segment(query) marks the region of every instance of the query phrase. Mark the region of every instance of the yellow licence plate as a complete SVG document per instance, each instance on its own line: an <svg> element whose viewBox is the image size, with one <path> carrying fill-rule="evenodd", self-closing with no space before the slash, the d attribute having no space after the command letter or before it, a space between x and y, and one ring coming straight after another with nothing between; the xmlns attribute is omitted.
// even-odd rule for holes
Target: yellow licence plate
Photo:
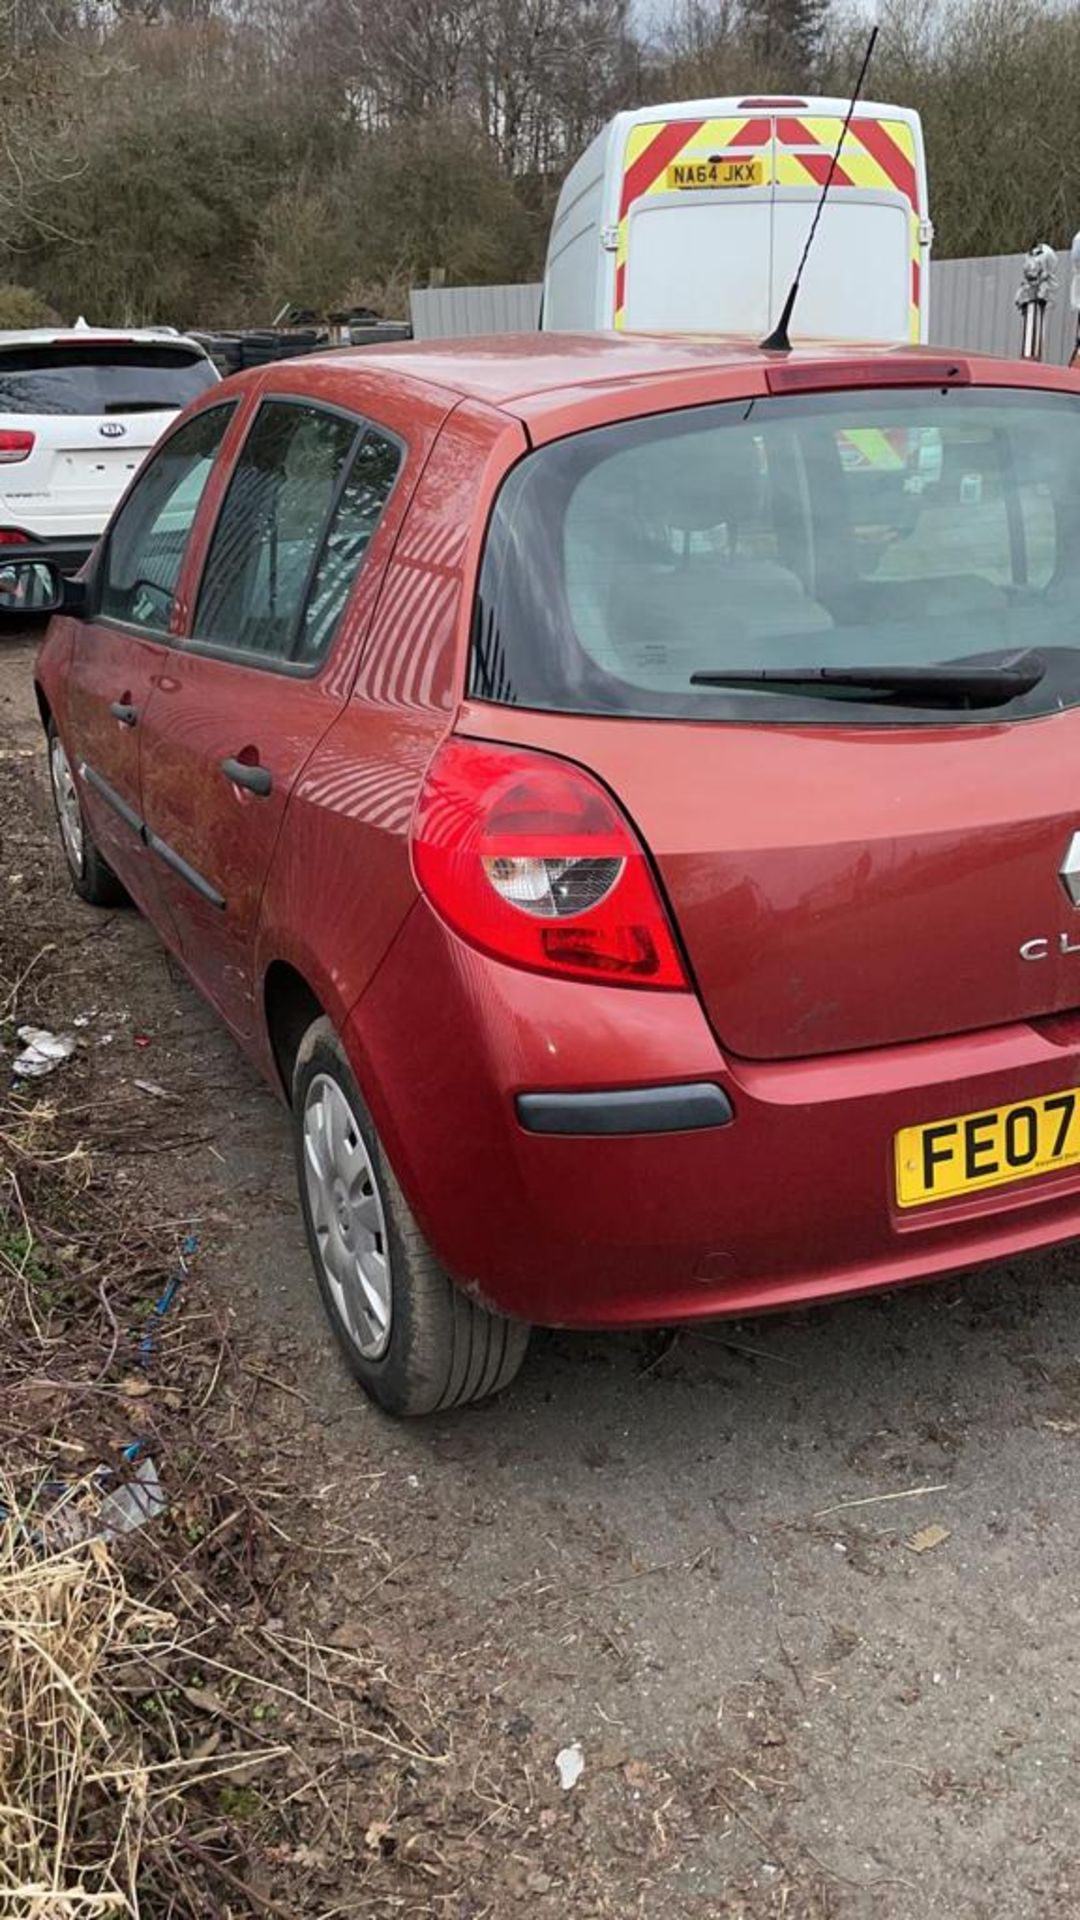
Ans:
<svg viewBox="0 0 1080 1920"><path fill-rule="evenodd" d="M666 186L669 191L717 188L755 187L764 184L764 167L761 158L731 159L718 158L693 161L680 161L668 166L666 174Z"/></svg>
<svg viewBox="0 0 1080 1920"><path fill-rule="evenodd" d="M900 1207L914 1207L1021 1180L1080 1163L1080 1092L1077 1088L1023 1102L904 1129L895 1136L896 1194Z"/></svg>

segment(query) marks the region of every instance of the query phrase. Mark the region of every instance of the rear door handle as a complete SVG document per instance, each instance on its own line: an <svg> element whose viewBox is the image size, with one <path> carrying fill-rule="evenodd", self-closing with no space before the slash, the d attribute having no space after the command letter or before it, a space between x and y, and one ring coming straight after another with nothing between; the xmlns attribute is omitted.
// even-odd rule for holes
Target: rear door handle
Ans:
<svg viewBox="0 0 1080 1920"><path fill-rule="evenodd" d="M137 723L138 713L137 709L134 705L120 701L110 702L109 713L127 727L133 727Z"/></svg>
<svg viewBox="0 0 1080 1920"><path fill-rule="evenodd" d="M220 762L222 771L231 782L261 797L269 795L272 789L272 775L268 769L259 765L251 765L235 758L229 757Z"/></svg>

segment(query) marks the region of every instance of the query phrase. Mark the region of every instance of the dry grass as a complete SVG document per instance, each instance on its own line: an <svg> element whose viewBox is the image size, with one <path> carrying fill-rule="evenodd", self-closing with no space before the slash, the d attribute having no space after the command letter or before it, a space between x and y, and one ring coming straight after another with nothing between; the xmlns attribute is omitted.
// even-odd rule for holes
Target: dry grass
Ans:
<svg viewBox="0 0 1080 1920"><path fill-rule="evenodd" d="M370 1842L371 1806L394 1806L402 1783L436 1783L450 1762L450 1738L432 1701L391 1683L359 1627L334 1646L294 1619L289 1593L309 1584L321 1550L316 1521L298 1520L289 1467L276 1462L273 1431L252 1425L251 1354L234 1352L229 1320L189 1275L164 1318L154 1313L175 1274L184 1224L156 1219L145 1182L116 1179L145 1111L95 1100L90 1056L80 1054L47 1083L0 1092L0 1920L179 1920L373 1910L360 1893L343 1908L331 1889L362 1885L385 1864L380 1831ZM47 949L15 955L0 956L0 1049L22 1019L49 1021L51 1007L67 998ZM149 1524L114 1539L101 1537L103 1503L152 1457L169 1503Z"/></svg>
<svg viewBox="0 0 1080 1920"><path fill-rule="evenodd" d="M0 1915L16 1920L92 1920L99 1915L195 1917L221 1908L207 1889L218 1879L240 1898L232 1911L257 1910L230 1863L243 1851L220 1816L220 1782L238 1780L291 1751L234 1716L228 1741L208 1722L205 1699L193 1706L186 1684L211 1628L220 1635L225 1625L193 1564L214 1507L215 1475L225 1464L189 1446L182 1454L169 1427L170 1400L203 1399L223 1372L224 1336L205 1313L176 1328L167 1364L175 1382L156 1400L137 1370L147 1302L159 1292L175 1241L121 1198L88 1134L77 1074L67 1083L0 1095L0 1823ZM172 1470L182 1517L110 1543L99 1534L102 1503L150 1450L177 1455ZM0 982L0 1012L8 1039L31 976L40 994L48 957L40 953ZM191 1846L191 1813L212 1844ZM200 1480L201 1503L196 1509L185 1483L186 1478ZM258 1523L251 1503L240 1516L251 1530ZM235 1572L226 1555L218 1577Z"/></svg>
<svg viewBox="0 0 1080 1920"><path fill-rule="evenodd" d="M269 1765L298 1776L298 1799L311 1783L292 1739L269 1742L256 1734L225 1745L212 1720L230 1721L244 1735L243 1723L222 1694L171 1683L197 1659L225 1671L243 1692L287 1691L297 1704L322 1714L343 1737L346 1723L270 1676L279 1667L264 1650L256 1672L245 1674L208 1655L197 1612L185 1604L181 1617L141 1598L122 1558L101 1538L64 1539L83 1507L80 1490L46 1514L7 1486L0 1540L0 1915L17 1920L91 1920L95 1916L204 1915L209 1909L207 1888L217 1880L251 1907L273 1912L275 1904L244 1884L235 1867L236 1847L221 1849L230 1822L221 1819L222 1787L242 1790Z"/></svg>
<svg viewBox="0 0 1080 1920"><path fill-rule="evenodd" d="M51 1550L39 1531L40 1517L6 1489L6 1523L0 1533L0 1913L14 1920L95 1920L95 1916L138 1914L141 1851L156 1802L176 1790L176 1782L148 1767L113 1686L117 1666L173 1631L173 1616L138 1602L104 1542L95 1539Z"/></svg>

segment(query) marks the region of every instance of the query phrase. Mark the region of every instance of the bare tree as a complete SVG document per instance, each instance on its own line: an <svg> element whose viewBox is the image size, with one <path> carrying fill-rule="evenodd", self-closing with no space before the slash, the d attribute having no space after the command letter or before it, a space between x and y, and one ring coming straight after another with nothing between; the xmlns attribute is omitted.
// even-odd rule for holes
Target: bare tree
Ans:
<svg viewBox="0 0 1080 1920"><path fill-rule="evenodd" d="M74 9L61 0L0 0L0 195L0 245L25 231L59 234L51 209L52 192L78 169L78 157L70 150L69 139L76 120L76 83L74 55L79 29Z"/></svg>
<svg viewBox="0 0 1080 1920"><path fill-rule="evenodd" d="M508 173L544 174L564 164L616 108L618 83L625 70L630 34L626 0L523 0L487 0L472 54L477 114Z"/></svg>

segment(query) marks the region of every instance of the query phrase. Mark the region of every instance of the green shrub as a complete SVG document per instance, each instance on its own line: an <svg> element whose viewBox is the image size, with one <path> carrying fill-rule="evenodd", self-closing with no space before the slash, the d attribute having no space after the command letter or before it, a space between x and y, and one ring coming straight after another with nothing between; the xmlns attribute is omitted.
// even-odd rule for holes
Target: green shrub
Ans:
<svg viewBox="0 0 1080 1920"><path fill-rule="evenodd" d="M0 282L0 331L51 326L60 323L60 317L34 289L16 284Z"/></svg>

